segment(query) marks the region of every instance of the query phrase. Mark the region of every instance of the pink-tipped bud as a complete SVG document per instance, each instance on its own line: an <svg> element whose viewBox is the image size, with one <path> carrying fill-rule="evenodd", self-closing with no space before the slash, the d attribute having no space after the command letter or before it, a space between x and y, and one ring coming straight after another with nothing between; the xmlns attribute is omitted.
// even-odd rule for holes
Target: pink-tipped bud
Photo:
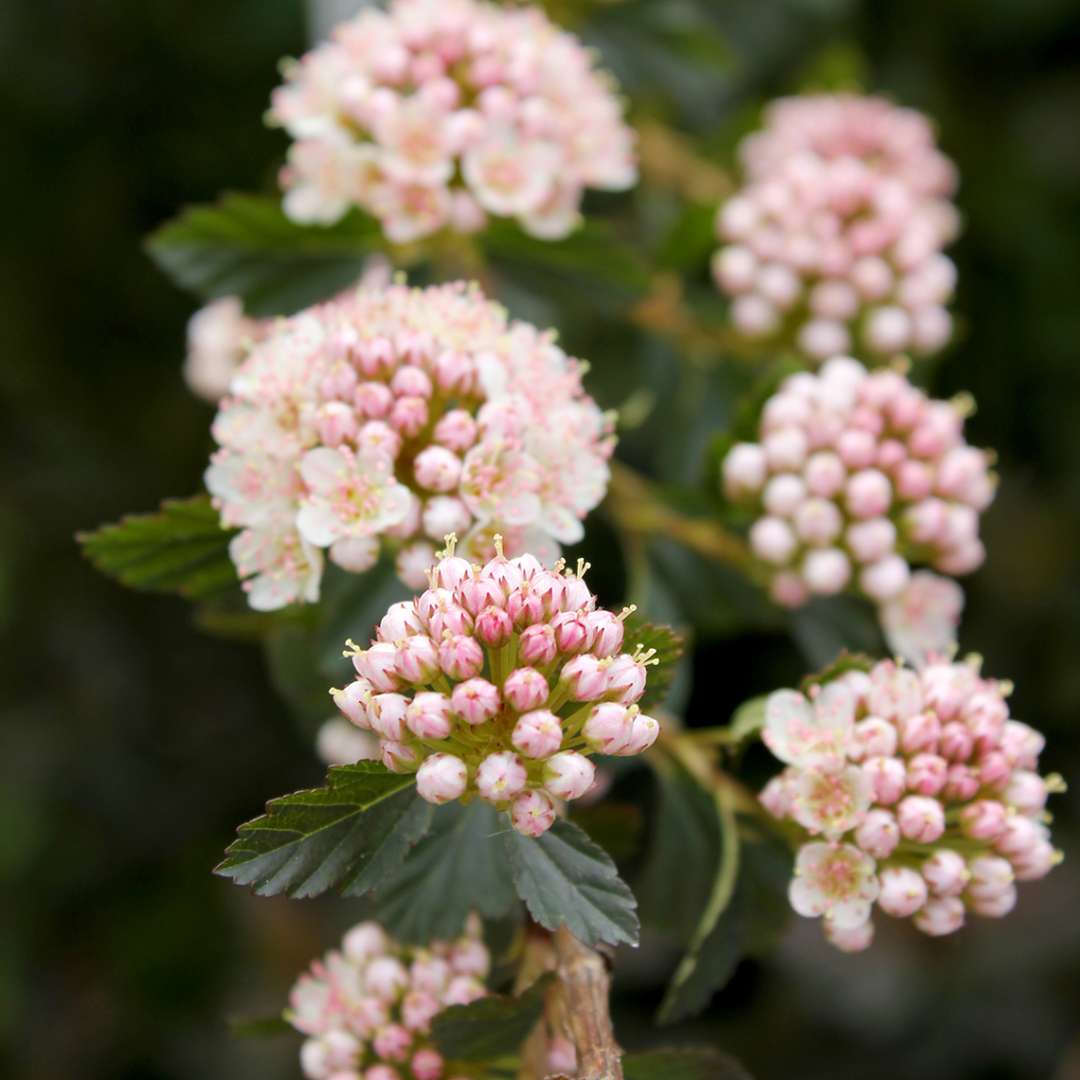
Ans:
<svg viewBox="0 0 1080 1080"><path fill-rule="evenodd" d="M837 548L826 548L808 552L802 564L802 574L810 590L819 595L832 595L841 592L851 578L851 567L850 562L844 552Z"/></svg>
<svg viewBox="0 0 1080 1080"><path fill-rule="evenodd" d="M748 443L740 443L733 446L725 458L723 465L723 474L725 490L729 498L737 499L747 494L753 494L761 490L767 476L767 464L764 451L759 445Z"/></svg>
<svg viewBox="0 0 1080 1080"><path fill-rule="evenodd" d="M855 762L871 757L890 757L896 752L898 739L894 725L879 717L870 716L855 725L852 742L847 754Z"/></svg>
<svg viewBox="0 0 1080 1080"><path fill-rule="evenodd" d="M462 500L452 496L433 496L424 503L421 520L424 533L430 538L438 540L450 533L458 534L467 530L472 520L472 515Z"/></svg>
<svg viewBox="0 0 1080 1080"><path fill-rule="evenodd" d="M842 489L846 480L847 472L840 458L831 451L818 451L811 455L806 464L804 471L804 478L808 489L812 494L822 498L831 499Z"/></svg>
<svg viewBox="0 0 1080 1080"><path fill-rule="evenodd" d="M370 730L370 723L368 715L368 704L372 695L372 686L366 679L358 678L343 689L333 689L331 693L336 706L351 723L363 730Z"/></svg>
<svg viewBox="0 0 1080 1080"><path fill-rule="evenodd" d="M907 763L907 782L909 790L917 794L928 796L938 795L946 785L948 765L945 759L935 754L916 754Z"/></svg>
<svg viewBox="0 0 1080 1080"><path fill-rule="evenodd" d="M856 829L855 840L860 848L876 859L884 859L890 856L900 841L900 832L894 815L886 809L876 808L869 811Z"/></svg>
<svg viewBox="0 0 1080 1080"><path fill-rule="evenodd" d="M545 792L536 789L532 789L516 795L511 808L511 821L514 829L525 836L538 837L547 831L553 824L556 816L554 803Z"/></svg>
<svg viewBox="0 0 1080 1080"><path fill-rule="evenodd" d="M368 715L371 729L385 740L401 741L405 733L405 717L409 702L407 698L397 693L383 693L372 696L369 706Z"/></svg>
<svg viewBox="0 0 1080 1080"><path fill-rule="evenodd" d="M965 911L963 901L957 896L931 897L916 914L913 921L918 930L930 936L944 936L958 931L964 924Z"/></svg>
<svg viewBox="0 0 1080 1080"><path fill-rule="evenodd" d="M463 453L475 443L477 436L477 425L472 416L464 410L456 409L448 412L439 420L434 429L433 438L435 442L459 454Z"/></svg>
<svg viewBox="0 0 1080 1080"><path fill-rule="evenodd" d="M442 956L421 956L414 960L410 968L410 975L411 985L414 990L435 996L442 993L452 973L450 965Z"/></svg>
<svg viewBox="0 0 1080 1080"><path fill-rule="evenodd" d="M493 648L501 647L509 640L513 633L513 623L507 611L500 607L489 605L478 614L475 621L474 630L475 635L485 644Z"/></svg>
<svg viewBox="0 0 1080 1080"><path fill-rule="evenodd" d="M434 692L422 692L415 695L406 712L406 725L413 734L422 739L437 740L448 738L452 729L451 702L445 694Z"/></svg>
<svg viewBox="0 0 1080 1080"><path fill-rule="evenodd" d="M1012 911L1016 904L1018 897L1017 889L1013 884L991 896L968 896L970 909L978 916L992 918L999 918L1003 917Z"/></svg>
<svg viewBox="0 0 1080 1080"><path fill-rule="evenodd" d="M456 489L461 474L462 466L461 460L451 451L443 446L431 445L424 449L416 458L414 464L414 474L417 484L428 491L439 493L447 493Z"/></svg>
<svg viewBox="0 0 1080 1080"><path fill-rule="evenodd" d="M1045 876L1061 859L1061 855L1055 850L1047 839L1043 838L1032 847L1022 853L1012 856L1012 862L1017 880L1024 881L1038 880Z"/></svg>
<svg viewBox="0 0 1080 1080"><path fill-rule="evenodd" d="M645 665L624 652L613 659L607 669L607 694L615 701L624 705L632 704L641 698L645 690L647 677Z"/></svg>
<svg viewBox="0 0 1080 1080"><path fill-rule="evenodd" d="M624 639L624 622L611 612L601 609L587 614L585 622L590 635L590 650L595 657L604 658L618 654Z"/></svg>
<svg viewBox="0 0 1080 1080"><path fill-rule="evenodd" d="M660 733L660 726L658 721L652 717L639 713L633 718L631 734L629 740L617 754L624 756L632 756L642 753L654 744Z"/></svg>
<svg viewBox="0 0 1080 1080"><path fill-rule="evenodd" d="M549 697L549 684L541 673L530 667L521 667L512 672L506 679L503 686L503 697L512 708L519 712L525 712L541 707Z"/></svg>
<svg viewBox="0 0 1080 1080"><path fill-rule="evenodd" d="M467 767L461 759L450 754L436 753L425 759L416 773L417 793L426 801L438 805L460 798L467 786Z"/></svg>
<svg viewBox="0 0 1080 1080"><path fill-rule="evenodd" d="M454 713L471 725L483 724L497 715L501 707L500 691L492 684L483 678L472 678L455 686L451 698L451 707Z"/></svg>
<svg viewBox="0 0 1080 1080"><path fill-rule="evenodd" d="M942 725L934 713L917 713L910 716L902 716L899 720L900 744L903 751L908 754L927 753L936 753Z"/></svg>
<svg viewBox="0 0 1080 1080"><path fill-rule="evenodd" d="M590 635L583 617L572 611L566 611L555 616L551 624L555 633L555 641L559 651L565 654L574 654L582 652L588 647Z"/></svg>
<svg viewBox="0 0 1080 1080"><path fill-rule="evenodd" d="M394 643L422 631L423 627L420 618L412 601L403 601L392 605L379 623L377 634L379 641L384 642Z"/></svg>
<svg viewBox="0 0 1080 1080"><path fill-rule="evenodd" d="M1045 781L1037 773L1026 770L1016 770L1010 776L1002 796L1005 802L1013 807L1022 814L1033 815L1040 813L1045 807L1048 795L1048 789Z"/></svg>
<svg viewBox="0 0 1080 1080"><path fill-rule="evenodd" d="M394 1061L398 1062L406 1060L413 1038L412 1033L401 1024L389 1024L376 1032L373 1042L373 1049L381 1057L389 1061Z"/></svg>
<svg viewBox="0 0 1080 1080"><path fill-rule="evenodd" d="M964 890L970 877L965 859L959 853L947 848L939 848L923 862L921 874L932 892L939 896L958 896Z"/></svg>
<svg viewBox="0 0 1080 1080"><path fill-rule="evenodd" d="M832 501L818 498L809 498L802 502L795 511L794 520L796 531L801 539L809 544L822 545L829 544L837 538L842 531L843 521L840 512Z"/></svg>
<svg viewBox="0 0 1080 1080"><path fill-rule="evenodd" d="M548 624L537 624L526 627L519 640L519 654L521 659L532 665L543 666L552 662L558 653L554 629Z"/></svg>
<svg viewBox="0 0 1080 1080"><path fill-rule="evenodd" d="M778 517L791 517L807 497L805 485L801 479L791 474L782 474L772 478L766 486L762 499L763 505L768 513Z"/></svg>
<svg viewBox="0 0 1080 1080"><path fill-rule="evenodd" d="M434 367L436 383L443 392L455 394L466 394L471 392L475 379L475 365L472 359L460 353L447 350L443 352L436 358Z"/></svg>
<svg viewBox="0 0 1080 1080"><path fill-rule="evenodd" d="M342 946L345 955L356 964L362 965L372 958L384 952L387 946L387 935L376 922L367 921L356 925L347 932L343 939Z"/></svg>
<svg viewBox="0 0 1080 1080"><path fill-rule="evenodd" d="M401 683L396 673L396 646L389 642L377 642L366 650L356 653L352 659L357 673L369 681L376 692L387 692L396 690Z"/></svg>
<svg viewBox="0 0 1080 1080"><path fill-rule="evenodd" d="M918 843L933 843L941 837L945 829L945 818L943 806L937 799L923 796L908 796L901 801L897 808L897 819L902 835L906 838Z"/></svg>
<svg viewBox="0 0 1080 1080"><path fill-rule="evenodd" d="M344 442L355 439L357 432L357 424L354 410L343 402L333 401L325 404L320 408L316 421L316 427L320 441L329 447L338 447Z"/></svg>
<svg viewBox="0 0 1080 1080"><path fill-rule="evenodd" d="M414 634L407 638L398 646L395 661L396 672L403 681L415 685L422 685L431 681L438 673L438 655L436 647L430 637L425 634Z"/></svg>
<svg viewBox="0 0 1080 1080"><path fill-rule="evenodd" d="M903 762L895 757L873 757L866 760L862 767L864 773L870 781L874 794L874 801L884 805L890 805L897 802L906 789L906 772Z"/></svg>
<svg viewBox="0 0 1080 1080"><path fill-rule="evenodd" d="M410 396L397 398L392 407L389 416L389 422L393 429L406 438L412 438L418 435L427 423L429 414L427 401L423 397Z"/></svg>
<svg viewBox="0 0 1080 1080"><path fill-rule="evenodd" d="M562 751L551 756L544 765L544 786L551 795L561 799L570 800L583 796L594 783L596 774L595 766L587 757L575 751Z"/></svg>
<svg viewBox="0 0 1080 1080"><path fill-rule="evenodd" d="M436 562L432 570L432 580L437 588L452 591L471 576L472 568L468 561L458 556L447 556Z"/></svg>
<svg viewBox="0 0 1080 1080"><path fill-rule="evenodd" d="M396 396L410 396L426 398L430 398L433 389L430 377L422 368L410 364L399 367L394 373L390 382L390 388Z"/></svg>
<svg viewBox="0 0 1080 1080"><path fill-rule="evenodd" d="M394 1001L408 986L408 974L402 963L394 957L382 956L374 959L369 963L364 973L365 989L384 1001Z"/></svg>
<svg viewBox="0 0 1080 1080"><path fill-rule="evenodd" d="M942 727L941 734L938 743L938 752L947 759L954 762L964 762L969 759L974 748L974 739L966 725L958 721L951 721Z"/></svg>
<svg viewBox="0 0 1080 1080"><path fill-rule="evenodd" d="M908 867L887 867L879 873L880 890L877 903L888 914L898 918L907 918L920 909L927 900L928 892L926 883L918 872Z"/></svg>
<svg viewBox="0 0 1080 1080"><path fill-rule="evenodd" d="M823 926L826 939L836 948L843 952L852 953L864 951L872 944L874 935L874 927L872 921L868 919L855 927L837 927L833 920L825 920Z"/></svg>
<svg viewBox="0 0 1080 1080"><path fill-rule="evenodd" d="M560 680L567 685L572 699L576 701L595 701L605 696L608 690L607 664L590 654L582 654L574 657L564 665L560 674Z"/></svg>
<svg viewBox="0 0 1080 1080"><path fill-rule="evenodd" d="M1003 804L995 800L981 799L964 807L961 813L961 826L964 834L974 839L994 841L1004 831L1008 812Z"/></svg>
<svg viewBox="0 0 1080 1080"><path fill-rule="evenodd" d="M853 427L844 431L837 440L837 450L846 469L857 470L865 469L875 463L877 454L877 444L873 433L860 427Z"/></svg>
<svg viewBox="0 0 1080 1080"><path fill-rule="evenodd" d="M870 599L882 603L900 595L904 591L910 580L910 569L906 561L898 555L890 555L864 568L859 577L860 588Z"/></svg>
<svg viewBox="0 0 1080 1080"><path fill-rule="evenodd" d="M444 1058L433 1048L423 1048L415 1053L411 1059L410 1066L415 1080L440 1080L443 1075Z"/></svg>
<svg viewBox="0 0 1080 1080"><path fill-rule="evenodd" d="M493 803L500 803L511 799L523 789L527 781L527 772L521 760L514 752L503 751L488 755L479 765L476 772L476 788L481 797Z"/></svg>
<svg viewBox="0 0 1080 1080"><path fill-rule="evenodd" d="M788 816L792 810L793 796L788 776L782 774L771 779L760 792L758 797L760 802L767 812L775 818L780 819Z"/></svg>
<svg viewBox="0 0 1080 1080"><path fill-rule="evenodd" d="M990 899L998 896L1012 886L1014 879L1013 867L1007 859L991 854L978 855L968 863L970 878L965 894L972 898Z"/></svg>
<svg viewBox="0 0 1080 1080"><path fill-rule="evenodd" d="M394 402L394 395L384 383L367 382L359 385L354 392L354 404L358 413L367 419L374 420L382 420L387 416Z"/></svg>
<svg viewBox="0 0 1080 1080"><path fill-rule="evenodd" d="M401 1013L402 1020L406 1027L413 1031L425 1033L429 1030L433 1019L443 1008L436 996L436 992L414 988L405 997L402 1002Z"/></svg>
<svg viewBox="0 0 1080 1080"><path fill-rule="evenodd" d="M593 707L584 726L583 733L588 743L593 749L606 754L619 754L632 738L633 723L633 715L625 705L614 702L605 702Z"/></svg>
<svg viewBox="0 0 1080 1080"><path fill-rule="evenodd" d="M498 582L489 576L478 576L465 579L455 588L455 595L462 606L475 617L488 606L504 607L506 600L505 592Z"/></svg>
<svg viewBox="0 0 1080 1080"><path fill-rule="evenodd" d="M384 739L380 742L379 751L379 760L391 772L402 774L416 771L420 762L416 751L404 744L396 741Z"/></svg>
<svg viewBox="0 0 1080 1080"><path fill-rule="evenodd" d="M964 764L954 764L949 767L947 779L942 794L948 800L955 802L968 802L975 797L980 787L980 782L976 771Z"/></svg>
<svg viewBox="0 0 1080 1080"><path fill-rule="evenodd" d="M749 536L751 547L755 555L763 561L776 565L782 565L788 562L797 549L798 542L790 526L783 520L773 517L764 517L757 520L751 528Z"/></svg>
<svg viewBox="0 0 1080 1080"><path fill-rule="evenodd" d="M559 718L548 710L538 709L524 714L519 718L512 732L512 745L525 757L537 759L546 758L558 750L562 742L563 734Z"/></svg>
<svg viewBox="0 0 1080 1080"><path fill-rule="evenodd" d="M849 512L854 516L861 519L879 518L885 515L891 503L891 488L888 478L877 469L867 469L854 475L848 480L845 490L845 504Z"/></svg>
<svg viewBox="0 0 1080 1080"><path fill-rule="evenodd" d="M451 635L443 639L438 649L439 664L443 672L451 678L457 680L468 680L478 675L483 668L484 654L482 647L476 640L467 635Z"/></svg>

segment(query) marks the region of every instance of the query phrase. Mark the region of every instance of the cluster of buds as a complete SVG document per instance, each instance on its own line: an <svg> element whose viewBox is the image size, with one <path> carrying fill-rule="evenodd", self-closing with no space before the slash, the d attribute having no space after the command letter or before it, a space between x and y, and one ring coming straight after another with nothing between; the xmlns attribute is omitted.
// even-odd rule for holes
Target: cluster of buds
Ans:
<svg viewBox="0 0 1080 1080"><path fill-rule="evenodd" d="M590 790L596 775L590 754L635 755L650 747L660 731L657 721L639 710L653 650L623 653L624 617L599 608L584 581L585 563L572 574L560 566L548 571L531 554L509 559L500 552L482 567L455 555L452 536L443 557L430 571L430 587L412 601L394 604L379 624L374 642L366 650L348 644L358 678L342 690L332 690L336 704L351 722L380 736L382 763L395 772L415 771L418 795L435 804L478 796L510 814L513 827L529 837L543 834L555 821L557 800L575 800Z"/></svg>
<svg viewBox="0 0 1080 1080"><path fill-rule="evenodd" d="M285 1018L306 1037L300 1056L303 1074L311 1080L446 1080L444 1059L428 1037L433 1019L448 1006L467 1004L488 994L484 983L490 968L489 952L481 939L480 922L471 916L463 937L453 942L434 942L423 948L400 945L375 922L363 922L346 933L340 950L331 951L298 980L291 993Z"/></svg>
<svg viewBox="0 0 1080 1080"><path fill-rule="evenodd" d="M868 947L873 937L872 906L898 918L912 917L918 930L937 937L960 929L968 912L987 917L1004 917L1017 901L1015 882L1042 878L1062 857L1052 846L1044 820L1047 795L1064 788L1060 776L1041 777L1037 770L1044 737L1030 727L1010 718L1006 698L1011 686L981 676L977 657L958 663L935 658L917 670L883 660L867 671L850 671L804 694L784 689L768 698L763 742L788 767L765 787L760 800L773 816L793 822L802 837L789 894L792 907L804 917L824 916L827 938L848 952Z"/></svg>
<svg viewBox="0 0 1080 1080"><path fill-rule="evenodd" d="M212 425L219 447L205 476L224 526L241 528L229 551L255 609L268 610L318 598L325 548L334 564L354 573L373 566L384 543L397 551L398 574L411 588L422 588L439 539L451 531L465 534L464 548L479 558L491 553L493 532L501 530L511 552L531 551L549 562L558 557L560 544L577 542L583 536L582 518L604 497L614 443L612 415L603 413L582 388L583 365L560 350L552 334L509 319L504 309L486 300L477 288L458 283L419 290L401 284L359 289L272 325L240 366Z"/></svg>
<svg viewBox="0 0 1080 1080"><path fill-rule="evenodd" d="M850 357L833 357L815 374L803 372L788 377L765 405L760 419L759 442L735 444L722 463L727 497L751 508L758 516L750 531L751 549L770 579L773 598L784 606L797 607L814 594L831 595L850 588L881 604L902 595L910 580L910 563L923 563L949 576L969 573L982 564L985 552L979 537L979 514L989 506L996 490L988 453L966 445L962 432L968 401L932 401L896 370L880 369L871 373Z"/></svg>
<svg viewBox="0 0 1080 1080"><path fill-rule="evenodd" d="M733 297L732 319L743 335L789 344L815 360L852 350L884 358L905 351L928 355L945 346L953 329L946 307L955 286L955 265L941 252L958 230L957 212L949 200L956 186L955 168L936 148L930 123L921 114L873 97L822 95L780 99L767 109L765 129L746 138L739 149L747 184L719 209L716 232L726 245L714 255L714 276L721 289Z"/></svg>
<svg viewBox="0 0 1080 1080"><path fill-rule="evenodd" d="M548 240L565 236L577 226L584 188L623 190L637 182L632 136L611 79L593 67L593 56L574 36L555 27L538 7L507 8L478 0L393 0L385 12L370 7L335 29L332 40L285 67L286 82L274 92L268 121L285 128L294 140L281 176L286 214L301 222L334 222L356 205L378 218L391 242L408 243L447 227L463 233L484 228L487 214L515 218L529 234Z"/></svg>

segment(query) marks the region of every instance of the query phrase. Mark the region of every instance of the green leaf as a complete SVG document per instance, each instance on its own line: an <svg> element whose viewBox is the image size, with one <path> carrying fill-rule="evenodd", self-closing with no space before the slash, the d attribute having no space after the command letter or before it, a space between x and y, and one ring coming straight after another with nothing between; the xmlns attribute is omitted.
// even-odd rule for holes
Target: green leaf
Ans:
<svg viewBox="0 0 1080 1080"><path fill-rule="evenodd" d="M560 818L542 837L531 839L511 830L503 836L516 888L534 920L547 929L554 930L564 923L575 937L591 946L601 943L637 945L639 926L633 894L619 876L611 858L577 826Z"/></svg>
<svg viewBox="0 0 1080 1080"><path fill-rule="evenodd" d="M816 598L789 615L791 633L811 669L821 669L832 663L837 656L846 651L879 656L884 648L879 624L870 607L864 602L853 597L837 596L827 598Z"/></svg>
<svg viewBox="0 0 1080 1080"><path fill-rule="evenodd" d="M215 873L242 885L251 885L260 896L314 897L336 887L345 895L360 896L374 888L385 874L398 866L409 849L427 832L432 820L432 807L416 796L413 776L394 774L375 762L366 761L330 769L325 787L295 793L269 802L266 815L242 825Z"/></svg>
<svg viewBox="0 0 1080 1080"><path fill-rule="evenodd" d="M757 737L764 727L766 705L769 695L760 695L745 702L736 709L728 725L728 746L738 746L747 741Z"/></svg>
<svg viewBox="0 0 1080 1080"><path fill-rule="evenodd" d="M376 223L355 210L333 226L300 225L287 219L277 198L229 193L216 205L189 208L178 218L160 227L147 241L147 250L159 267L179 285L207 299L230 295L238 295L251 315L288 314L334 294L359 279L366 257L379 247L380 233Z"/></svg>
<svg viewBox="0 0 1080 1080"><path fill-rule="evenodd" d="M237 575L228 554L228 546L233 533L221 527L218 514L206 495L184 499L165 500L157 513L127 516L116 523L76 536L85 554L98 570L132 588L178 593L190 599L209 597L237 585Z"/></svg>
<svg viewBox="0 0 1080 1080"><path fill-rule="evenodd" d="M542 1015L545 996L553 976L547 975L538 980L519 996L492 995L466 1005L450 1007L438 1015L433 1022L432 1037L437 1048L445 1058L455 1061L483 1062L517 1053Z"/></svg>
<svg viewBox="0 0 1080 1080"><path fill-rule="evenodd" d="M678 933L684 944L709 900L720 855L721 833L714 799L680 763L667 754L651 751L645 758L654 770L657 782L657 804L653 814L649 853L639 879L635 884L643 921L666 931Z"/></svg>
<svg viewBox="0 0 1080 1080"><path fill-rule="evenodd" d="M739 863L739 839L731 795L726 787L720 786L712 793L719 839L719 859L712 864L714 875L709 895L696 926L686 953L677 968L660 1007L658 1017L661 1022L669 1023L700 1011L708 1002L714 992L728 980L740 956L741 896L735 903Z"/></svg>
<svg viewBox="0 0 1080 1080"><path fill-rule="evenodd" d="M733 1058L712 1049L688 1049L684 1050L660 1050L631 1054L624 1057L622 1063L625 1080L750 1080L750 1074Z"/></svg>
<svg viewBox="0 0 1080 1080"><path fill-rule="evenodd" d="M400 939L421 943L435 938L448 939L459 935L471 910L476 910L490 919L506 914L516 903L514 885L499 834L510 829L509 823L488 804L476 798L467 806L453 802L435 810L429 833L397 868L375 888L375 915Z"/></svg>
<svg viewBox="0 0 1080 1080"><path fill-rule="evenodd" d="M655 650L656 664L650 664L645 692L639 704L643 710L662 702L675 675L677 664L685 649L685 638L669 626L657 625L647 622L635 612L625 619L624 652L632 653L639 647L643 650Z"/></svg>

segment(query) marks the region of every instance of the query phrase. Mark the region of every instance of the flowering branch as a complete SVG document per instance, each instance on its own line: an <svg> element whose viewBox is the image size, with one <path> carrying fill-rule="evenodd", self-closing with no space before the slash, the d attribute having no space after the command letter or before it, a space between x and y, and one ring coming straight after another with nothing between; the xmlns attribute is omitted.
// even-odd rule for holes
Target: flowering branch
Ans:
<svg viewBox="0 0 1080 1080"><path fill-rule="evenodd" d="M751 556L744 542L712 521L688 517L662 502L654 486L648 480L625 465L613 461L607 505L619 526L632 535L643 537L670 537L701 556L726 563L749 572L753 566Z"/></svg>

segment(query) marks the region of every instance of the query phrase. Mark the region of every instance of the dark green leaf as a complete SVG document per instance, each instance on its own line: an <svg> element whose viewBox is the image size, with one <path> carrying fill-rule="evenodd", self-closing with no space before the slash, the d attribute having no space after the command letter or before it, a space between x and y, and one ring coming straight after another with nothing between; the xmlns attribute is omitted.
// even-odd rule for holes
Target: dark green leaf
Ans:
<svg viewBox="0 0 1080 1080"><path fill-rule="evenodd" d="M227 850L227 857L214 872L241 885L253 885L258 895L316 896L336 886L344 895L359 896L371 890L399 863L430 826L433 808L416 796L413 776L391 773L378 763L366 761L330 769L325 787L295 793L269 802L266 815L240 826L237 839Z"/></svg>
<svg viewBox="0 0 1080 1080"><path fill-rule="evenodd" d="M127 516L116 523L103 526L93 532L79 534L78 539L87 557L100 571L133 588L175 592L189 598L202 598L222 592L237 583L237 576L227 551L232 532L221 528L217 511L212 507L208 496L203 495L185 499L166 500L158 513Z"/></svg>
<svg viewBox="0 0 1080 1080"><path fill-rule="evenodd" d="M728 725L729 745L737 746L751 739L756 738L764 727L765 719L765 712L768 695L761 695L745 702L737 708Z"/></svg>
<svg viewBox="0 0 1080 1080"><path fill-rule="evenodd" d="M602 942L637 945L639 926L633 894L619 876L610 857L574 824L560 819L542 837L531 839L511 830L503 835L517 891L535 921L552 931L564 923L575 937L591 946Z"/></svg>
<svg viewBox="0 0 1080 1080"><path fill-rule="evenodd" d="M299 225L287 219L277 198L230 193L215 205L188 208L180 217L159 228L148 240L147 249L159 266L179 285L205 298L237 295L252 315L288 314L334 294L359 278L367 256L378 247L380 233L376 223L355 210L333 226Z"/></svg>
<svg viewBox="0 0 1080 1080"><path fill-rule="evenodd" d="M711 1049L689 1049L685 1050L658 1050L626 1055L622 1061L624 1080L750 1080L750 1075L738 1062L726 1055Z"/></svg>
<svg viewBox="0 0 1080 1080"><path fill-rule="evenodd" d="M639 880L635 884L643 921L668 931L677 932L684 945L708 902L719 862L721 836L715 800L682 765L666 754L654 752L646 755L658 780L657 805L653 815L649 852Z"/></svg>
<svg viewBox="0 0 1080 1080"><path fill-rule="evenodd" d="M436 809L428 836L411 851L404 863L377 886L374 901L377 916L400 939L416 942L453 938L461 932L469 912L475 910L488 917L502 916L514 906L516 898L509 865L498 834L510 829L509 823L488 804L478 799L465 806L455 802Z"/></svg>
<svg viewBox="0 0 1080 1080"><path fill-rule="evenodd" d="M838 655L848 650L876 655L881 654L883 646L880 628L871 608L864 602L853 597L816 598L790 615L791 632L810 668L819 669L831 664Z"/></svg>
<svg viewBox="0 0 1080 1080"><path fill-rule="evenodd" d="M674 677L677 664L685 649L685 639L668 626L656 625L646 621L635 611L625 621L624 652L632 653L639 647L643 650L654 650L656 663L649 665L645 694L639 703L643 710L661 703Z"/></svg>
<svg viewBox="0 0 1080 1080"><path fill-rule="evenodd" d="M517 997L494 995L466 1005L449 1007L435 1018L432 1030L433 1041L444 1057L451 1060L481 1062L517 1053L521 1045L529 1035L542 1014L546 992L551 983L552 976L544 976Z"/></svg>

